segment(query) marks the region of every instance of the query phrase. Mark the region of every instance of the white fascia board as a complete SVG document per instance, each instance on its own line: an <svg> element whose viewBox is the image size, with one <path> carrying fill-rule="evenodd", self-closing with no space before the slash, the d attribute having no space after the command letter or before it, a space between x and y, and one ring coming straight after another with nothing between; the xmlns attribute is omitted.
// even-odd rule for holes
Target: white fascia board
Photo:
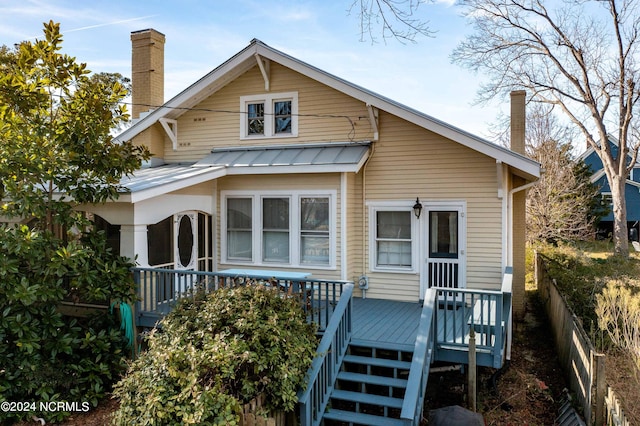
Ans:
<svg viewBox="0 0 640 426"><path fill-rule="evenodd" d="M479 138L464 131L434 118L405 106L346 81L272 49L259 43L256 47L259 54L280 63L285 66L363 102L367 105L371 105L435 133L436 133L520 170L534 178L540 178L540 164L526 157L492 143Z"/></svg>
<svg viewBox="0 0 640 426"><path fill-rule="evenodd" d="M125 141L130 140L151 126L160 119L165 117L176 118L186 112L186 109L196 104L216 91L211 89L212 85L218 88L224 87L227 83L235 78L236 74L255 65L254 53L254 49L245 49L201 78L158 108L139 120L132 126L114 138L119 141Z"/></svg>
<svg viewBox="0 0 640 426"><path fill-rule="evenodd" d="M212 87L222 87L229 81L233 80L240 70L255 65L255 54L271 60L363 102L438 134L518 169L526 174L536 178L540 177L540 165L534 161L440 121L434 118L365 89L319 69L270 47L259 41L254 41L252 44L237 54L156 110L116 137L120 141L129 140L163 117L171 115L174 108L183 108L196 103L213 93Z"/></svg>
<svg viewBox="0 0 640 426"><path fill-rule="evenodd" d="M226 167L219 167L200 174L183 179L142 190L130 193L130 202L135 203L176 191L205 182L217 179L226 175L227 171Z"/></svg>
<svg viewBox="0 0 640 426"><path fill-rule="evenodd" d="M350 172L357 173L361 168L360 164L338 165L329 164L327 165L290 165L276 166L272 165L260 166L238 166L230 167L226 170L228 175L256 175L279 174L298 174L321 173L335 173Z"/></svg>

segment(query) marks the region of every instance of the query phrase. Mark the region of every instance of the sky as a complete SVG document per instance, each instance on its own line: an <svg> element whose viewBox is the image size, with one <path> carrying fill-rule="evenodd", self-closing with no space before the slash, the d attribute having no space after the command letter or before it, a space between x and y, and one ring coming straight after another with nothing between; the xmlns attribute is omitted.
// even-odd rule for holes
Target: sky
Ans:
<svg viewBox="0 0 640 426"><path fill-rule="evenodd" d="M482 106L474 104L481 77L449 61L452 51L471 30L452 0L439 0L419 6L416 17L428 21L434 37L418 37L415 43L401 43L394 39L384 41L380 30L376 31L377 42L361 38L357 10L348 11L354 0L179 0L19 0L0 0L0 45L13 46L17 41L43 39L43 23L52 20L61 24L64 52L85 63L92 72L116 72L131 78L131 32L151 28L165 34L165 102L170 99L245 47L255 38L270 46L335 75L481 137L490 137L489 127L497 121L498 114L508 112L508 99Z"/></svg>

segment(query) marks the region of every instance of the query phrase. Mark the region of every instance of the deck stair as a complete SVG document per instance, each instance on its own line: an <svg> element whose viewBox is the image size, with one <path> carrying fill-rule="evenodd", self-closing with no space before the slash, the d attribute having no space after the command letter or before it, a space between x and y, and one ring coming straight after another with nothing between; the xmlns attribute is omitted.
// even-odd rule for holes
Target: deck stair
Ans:
<svg viewBox="0 0 640 426"><path fill-rule="evenodd" d="M337 383L332 393L329 407L323 416L324 425L404 425L405 423L399 419L411 363L413 347L405 345L373 345L369 342L362 342L352 341L349 347L337 377Z"/></svg>

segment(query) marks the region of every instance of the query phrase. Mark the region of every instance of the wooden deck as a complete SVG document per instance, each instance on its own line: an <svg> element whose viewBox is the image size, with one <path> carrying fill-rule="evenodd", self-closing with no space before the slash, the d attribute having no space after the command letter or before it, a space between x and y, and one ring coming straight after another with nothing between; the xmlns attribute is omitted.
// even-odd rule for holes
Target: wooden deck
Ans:
<svg viewBox="0 0 640 426"><path fill-rule="evenodd" d="M387 346L391 348L400 347L406 350L413 351L422 308L420 303L399 302L380 299L371 299L353 298L353 317L352 324L353 328L352 341L359 342L365 342L371 345Z"/></svg>
<svg viewBox="0 0 640 426"><path fill-rule="evenodd" d="M353 303L352 340L353 344L363 344L368 346L412 352L415 344L422 308L420 303L403 302L378 299L368 299L354 298ZM479 310L460 306L447 309L440 305L435 312L437 332L435 360L449 362L466 362L471 329L473 325L478 356L478 365L491 366L493 362L489 355L494 344L496 308L495 304L483 304L484 309Z"/></svg>

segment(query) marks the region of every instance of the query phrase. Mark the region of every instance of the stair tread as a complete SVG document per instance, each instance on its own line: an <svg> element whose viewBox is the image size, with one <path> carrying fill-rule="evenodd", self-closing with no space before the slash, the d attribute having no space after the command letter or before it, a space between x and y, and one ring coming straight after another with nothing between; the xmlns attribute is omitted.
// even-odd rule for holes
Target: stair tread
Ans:
<svg viewBox="0 0 640 426"><path fill-rule="evenodd" d="M385 367L393 368L397 368L409 370L411 366L411 362L405 361L396 360L380 358L375 358L364 356L350 355L346 355L343 362L348 362L369 365Z"/></svg>
<svg viewBox="0 0 640 426"><path fill-rule="evenodd" d="M388 342L371 341L365 340L356 339L352 339L350 345L350 346L357 347L397 351L412 353L414 352L414 344L404 344Z"/></svg>
<svg viewBox="0 0 640 426"><path fill-rule="evenodd" d="M390 386L401 388L406 388L408 380L389 377L374 375L370 375L357 373L345 372L339 372L337 376L338 380L345 380L359 382L368 384Z"/></svg>
<svg viewBox="0 0 640 426"><path fill-rule="evenodd" d="M332 392L331 397L339 400L355 402L389 407L394 408L402 408L404 400L399 398L355 392L336 389Z"/></svg>
<svg viewBox="0 0 640 426"><path fill-rule="evenodd" d="M385 426L406 425L402 420L362 413L357 413L349 411L335 409L331 409L323 414L323 419L335 420L373 426Z"/></svg>

